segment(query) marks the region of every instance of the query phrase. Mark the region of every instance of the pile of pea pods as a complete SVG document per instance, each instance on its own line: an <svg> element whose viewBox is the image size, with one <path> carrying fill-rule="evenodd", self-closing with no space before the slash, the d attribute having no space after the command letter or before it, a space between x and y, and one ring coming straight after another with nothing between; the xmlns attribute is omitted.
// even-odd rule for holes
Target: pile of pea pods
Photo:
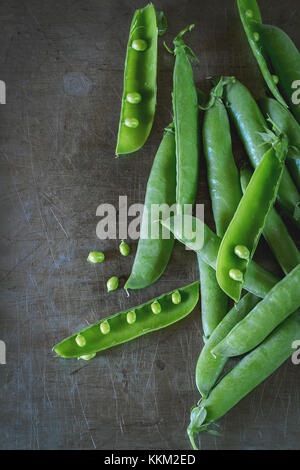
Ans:
<svg viewBox="0 0 300 470"><path fill-rule="evenodd" d="M173 324L191 313L199 301L199 286L201 290L201 309L204 345L200 352L196 368L196 385L200 395L198 405L192 408L187 433L193 448L197 450L196 437L202 431L218 435L214 424L220 418L291 356L293 342L300 339L300 253L284 222L283 214L300 229L300 105L293 100L294 82L300 75L300 53L290 38L279 27L263 25L257 0L237 0L237 8L250 45L272 97L265 97L257 103L248 89L233 76L215 77L208 97L196 89L191 62L197 58L182 38L195 27L190 24L175 37L172 48L165 47L175 58L172 95L173 121L165 129L148 180L141 230L149 234L147 238L140 238L130 276L125 285L125 289L142 289L156 282L164 272L171 256L175 239L194 250L199 266L199 279L190 285L178 288L136 307L115 314L68 337L52 348L59 357L88 360L103 350ZM144 145L153 125L156 103L157 41L167 28L166 16L151 4L135 12L131 25L125 62L124 81L116 155L134 153ZM199 150L199 113L204 115L201 133L210 195L216 230L216 234L199 219L184 213L185 204L194 205L198 186ZM282 277L278 278L252 260L262 234L282 270ZM251 165L238 169L233 158L230 122L235 126ZM155 221L150 217L153 204L176 206L175 214ZM189 238L181 228L183 222L189 222L193 234L203 231L204 241ZM227 374L222 373L229 358L244 355ZM104 253L92 252L87 259L91 263L103 262ZM115 276L106 283L109 291L117 289L119 279ZM129 245L123 240L119 251L126 257L130 251ZM150 237L158 228L153 224L160 224L159 237ZM161 235L166 229L169 237ZM229 301L235 302L230 310Z"/></svg>

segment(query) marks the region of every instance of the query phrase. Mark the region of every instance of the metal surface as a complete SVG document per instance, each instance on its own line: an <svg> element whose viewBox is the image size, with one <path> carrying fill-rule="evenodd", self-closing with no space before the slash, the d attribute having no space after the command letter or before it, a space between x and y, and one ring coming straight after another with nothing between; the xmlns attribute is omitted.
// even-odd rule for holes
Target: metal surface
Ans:
<svg viewBox="0 0 300 470"><path fill-rule="evenodd" d="M124 282L129 274L135 251L127 258L119 256L118 241L100 241L96 236L96 207L105 201L117 205L119 195L127 195L129 204L143 201L147 179L163 128L171 121L171 96L173 57L159 43L158 104L154 128L144 148L131 156L115 159L114 154L119 116L126 42L134 9L145 5L144 1L80 0L2 0L0 8L1 67L0 78L7 84L7 105L0 105L1 159L1 299L0 338L7 344L7 365L0 365L0 448L9 449L189 449L186 432L190 408L199 398L195 387L194 370L202 339L199 305L188 318L173 326L102 353L91 362L57 359L50 351L54 344L89 323L197 279L198 271L196 257L177 243L165 275L153 287L127 295L122 289L112 293L106 293L105 280L118 273ZM206 77L218 74L236 75L258 96L262 93L264 85L241 26L233 0L162 0L155 3L158 8L164 8L170 27L165 38L168 45L182 27L194 22L197 27L185 38L200 60L194 67L196 83L207 91L209 87ZM201 449L299 449L300 397L300 369L289 361L271 377L247 397L220 421L222 437L201 435ZM265 0L260 2L264 22L282 26L300 47L299 0ZM202 159L198 202L205 202L206 221L213 226L205 176L205 166ZM266 245L261 241L256 257L269 268L278 269ZM107 255L105 263L94 267L86 262L88 251L101 248ZM242 149L234 133L234 148L237 160L243 157Z"/></svg>

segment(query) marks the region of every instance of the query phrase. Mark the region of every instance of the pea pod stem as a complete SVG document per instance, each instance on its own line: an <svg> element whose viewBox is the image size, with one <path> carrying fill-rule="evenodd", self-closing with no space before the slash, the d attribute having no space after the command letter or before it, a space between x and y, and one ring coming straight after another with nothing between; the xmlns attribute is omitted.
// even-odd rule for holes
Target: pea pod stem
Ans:
<svg viewBox="0 0 300 470"><path fill-rule="evenodd" d="M160 329L168 326L180 320L192 312L198 301L199 295L199 281L176 290L180 295L180 302L174 303L172 299L173 291L156 298L136 307L123 311L94 324L67 338L53 347L53 351L59 356L66 358L70 358L75 357L79 358L84 355L93 354L131 340L143 335ZM75 339L80 337L79 345Z"/></svg>
<svg viewBox="0 0 300 470"><path fill-rule="evenodd" d="M299 339L300 335L300 315L297 311L272 332L258 347L248 354L228 373L218 383L211 391L209 395L206 399L202 400L199 406L193 408L191 412L191 421L188 427L187 432L193 448L197 448L195 444L195 438L198 433L204 431L210 432L210 426L223 416L257 386L276 370L284 361L288 359L293 352L292 345L295 340Z"/></svg>

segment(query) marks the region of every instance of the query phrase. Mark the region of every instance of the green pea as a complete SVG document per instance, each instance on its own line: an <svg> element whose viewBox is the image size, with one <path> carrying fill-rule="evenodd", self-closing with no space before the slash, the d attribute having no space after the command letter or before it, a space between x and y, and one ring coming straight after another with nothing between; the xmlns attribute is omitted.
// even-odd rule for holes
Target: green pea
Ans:
<svg viewBox="0 0 300 470"><path fill-rule="evenodd" d="M132 42L132 48L136 50L137 51L144 51L146 50L148 46L146 41L142 39L137 39Z"/></svg>
<svg viewBox="0 0 300 470"><path fill-rule="evenodd" d="M78 334L75 339L76 342L79 347L84 347L86 344L86 339L80 334Z"/></svg>
<svg viewBox="0 0 300 470"><path fill-rule="evenodd" d="M137 92L130 92L132 93L127 93L126 97L126 101L132 104L137 104L141 102L142 98L141 94Z"/></svg>
<svg viewBox="0 0 300 470"><path fill-rule="evenodd" d="M229 272L229 276L234 280L239 282L243 282L243 274L240 270L236 269L230 269Z"/></svg>
<svg viewBox="0 0 300 470"><path fill-rule="evenodd" d="M254 32L253 34L253 38L255 42L258 42L260 40L260 36L258 32Z"/></svg>
<svg viewBox="0 0 300 470"><path fill-rule="evenodd" d="M138 119L134 118L126 118L124 122L125 126L131 128L137 128L139 126L139 122Z"/></svg>
<svg viewBox="0 0 300 470"><path fill-rule="evenodd" d="M272 75L273 82L277 85L279 82L279 77L276 75Z"/></svg>
<svg viewBox="0 0 300 470"><path fill-rule="evenodd" d="M80 356L78 359L89 360L95 357L96 355L96 353L90 353L92 354L88 354Z"/></svg>
<svg viewBox="0 0 300 470"><path fill-rule="evenodd" d="M105 320L101 323L100 324L100 329L101 333L105 335L109 333L110 331L110 326L107 320Z"/></svg>
<svg viewBox="0 0 300 470"><path fill-rule="evenodd" d="M253 11L251 9L247 9L245 12L246 17L249 18L253 18Z"/></svg>
<svg viewBox="0 0 300 470"><path fill-rule="evenodd" d="M117 276L113 276L108 280L106 284L107 286L107 290L108 292L116 290L118 287L119 281Z"/></svg>
<svg viewBox="0 0 300 470"><path fill-rule="evenodd" d="M154 314L159 314L161 311L161 306L157 300L155 300L151 305L151 309Z"/></svg>
<svg viewBox="0 0 300 470"><path fill-rule="evenodd" d="M181 302L181 296L178 290L172 293L172 300L173 304L180 304Z"/></svg>
<svg viewBox="0 0 300 470"><path fill-rule="evenodd" d="M87 258L87 261L91 263L99 263L104 261L105 257L104 253L102 252L96 251L92 251L94 252L90 252Z"/></svg>
<svg viewBox="0 0 300 470"><path fill-rule="evenodd" d="M249 250L246 246L242 245L236 245L234 249L234 253L240 258L242 259L249 260L250 254Z"/></svg>
<svg viewBox="0 0 300 470"><path fill-rule="evenodd" d="M120 253L124 256L128 256L130 253L130 248L128 244L122 240L122 241L119 246Z"/></svg>
<svg viewBox="0 0 300 470"><path fill-rule="evenodd" d="M128 312L126 316L126 321L127 319L128 324L132 324L135 323L136 319L136 315L135 311L131 311L129 312Z"/></svg>

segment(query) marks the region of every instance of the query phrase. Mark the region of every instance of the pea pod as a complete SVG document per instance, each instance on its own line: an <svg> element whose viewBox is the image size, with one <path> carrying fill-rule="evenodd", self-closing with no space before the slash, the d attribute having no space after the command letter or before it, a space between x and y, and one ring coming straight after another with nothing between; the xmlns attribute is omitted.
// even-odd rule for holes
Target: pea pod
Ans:
<svg viewBox="0 0 300 470"><path fill-rule="evenodd" d="M224 415L232 408L244 397L276 370L282 363L290 357L293 352L292 343L300 337L300 314L297 312L283 322L280 326L276 328L268 338L255 349L244 357L230 372L225 375L222 379L212 390L207 398L203 400L198 406L193 408L191 412L191 421L188 427L187 432L194 449L197 449L195 442L195 438L198 433L202 431L215 432L208 427L213 424Z"/></svg>
<svg viewBox="0 0 300 470"><path fill-rule="evenodd" d="M263 231L263 234L266 240L273 252L278 262L285 274L291 271L296 265L300 263L300 253L281 218L272 206L267 217ZM250 169L243 167L240 172L242 190L245 191L250 181L252 173Z"/></svg>
<svg viewBox="0 0 300 470"><path fill-rule="evenodd" d="M268 63L263 48L263 44L259 33L262 22L260 11L256 0L237 0L237 3L241 20L250 45L252 51L257 61L263 76L270 90L274 96L283 106L287 108L287 104L279 91L276 83L278 79L277 76L272 75L269 69ZM280 53L280 50L275 52Z"/></svg>
<svg viewBox="0 0 300 470"><path fill-rule="evenodd" d="M141 229L141 234L131 274L125 285L125 289L140 289L148 286L155 282L163 273L168 263L174 244L174 237L164 237L156 220L160 216L153 213L154 208L159 206L167 208L176 202L176 171L175 138L172 124L165 131L164 136L155 157L147 185Z"/></svg>
<svg viewBox="0 0 300 470"><path fill-rule="evenodd" d="M136 10L131 24L125 63L124 78L122 101L118 135L116 151L116 155L132 153L142 147L150 134L154 118L156 102L157 49L157 37L158 33L156 13L153 5L149 4L143 9Z"/></svg>
<svg viewBox="0 0 300 470"><path fill-rule="evenodd" d="M278 283L271 290L266 296L244 319L240 321L216 347L211 351L216 355L221 355L229 357L243 354L254 348L264 340L274 329L300 306L300 263L293 270Z"/></svg>
<svg viewBox="0 0 300 470"><path fill-rule="evenodd" d="M266 151L271 145L263 141L262 136L268 128L267 124L256 102L247 88L234 78L224 85L224 99L227 107L236 127L252 165L256 168ZM281 183L278 192L278 201L281 207L300 228L300 219L297 208L300 200L300 196L294 183L285 167L281 180Z"/></svg>
<svg viewBox="0 0 300 470"><path fill-rule="evenodd" d="M289 148L286 162L290 173L299 191L300 189L300 125L289 111L280 105L276 100L267 97L260 100L259 104L265 116L271 118L281 130L283 132L287 135L289 142Z"/></svg>
<svg viewBox="0 0 300 470"><path fill-rule="evenodd" d="M190 59L196 59L190 48L183 42L182 36L188 31L190 31L195 25L190 25L178 34L174 41L174 47L175 63L173 77L173 108L176 146L176 170L177 174L176 195L176 203L183 208L184 204L194 204L196 197L198 182L198 156L199 152L198 147L198 100Z"/></svg>
<svg viewBox="0 0 300 470"><path fill-rule="evenodd" d="M160 329L168 326L180 320L192 312L198 301L199 295L199 282L194 283L176 290L180 295L180 302L174 303L172 297L173 292L170 292L136 307L123 311L94 324L67 338L52 348L56 354L65 358L70 358L74 357L79 358L95 353L131 340L143 335ZM76 340L79 336L80 341Z"/></svg>
<svg viewBox="0 0 300 470"><path fill-rule="evenodd" d="M274 140L273 146L267 151L257 167L249 183L232 220L221 242L217 258L216 274L219 285L229 296L237 302L240 297L244 281L245 273L250 260L253 256L265 223L266 218L275 200L283 170L288 144L286 136L282 135Z"/></svg>
<svg viewBox="0 0 300 470"><path fill-rule="evenodd" d="M184 244L190 249L194 250L209 266L216 269L217 256L221 241L219 237L213 232L200 219L187 215L183 216L177 215L168 219L161 220L161 224L171 231L177 240ZM245 278L244 288L259 297L264 297L274 285L278 282L278 278L259 266L252 259L249 263ZM202 234L198 241L196 234Z"/></svg>

